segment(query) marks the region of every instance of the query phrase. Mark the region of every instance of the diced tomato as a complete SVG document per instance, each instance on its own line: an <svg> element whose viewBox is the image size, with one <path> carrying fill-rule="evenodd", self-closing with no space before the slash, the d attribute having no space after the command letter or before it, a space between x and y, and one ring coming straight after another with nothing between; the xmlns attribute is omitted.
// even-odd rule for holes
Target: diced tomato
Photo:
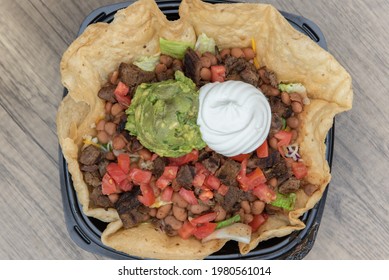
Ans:
<svg viewBox="0 0 389 280"><path fill-rule="evenodd" d="M183 225L178 231L179 236L183 239L187 239L192 236L194 232L196 229L197 228L188 221L185 221Z"/></svg>
<svg viewBox="0 0 389 280"><path fill-rule="evenodd" d="M189 153L180 157L174 158L169 158L169 160L172 165L176 165L179 166L183 165L192 161L197 161L198 159L199 151L194 149Z"/></svg>
<svg viewBox="0 0 389 280"><path fill-rule="evenodd" d="M118 186L119 189L124 192L131 191L133 186L133 185L129 180L127 177L126 179L119 183Z"/></svg>
<svg viewBox="0 0 389 280"><path fill-rule="evenodd" d="M206 176L207 175L203 174L199 173L200 174L196 174L194 177L192 184L194 187L198 187L201 188L203 186Z"/></svg>
<svg viewBox="0 0 389 280"><path fill-rule="evenodd" d="M260 184L253 189L252 193L256 196L262 201L266 203L269 203L275 200L276 198L276 193L265 184Z"/></svg>
<svg viewBox="0 0 389 280"><path fill-rule="evenodd" d="M268 217L268 215L264 214L261 214L257 215L253 215L253 220L247 225L251 226L252 230L252 232L256 232L258 230L261 225L265 223Z"/></svg>
<svg viewBox="0 0 389 280"><path fill-rule="evenodd" d="M131 100L130 96L127 96L115 95L116 100L126 108L128 108L131 104Z"/></svg>
<svg viewBox="0 0 389 280"><path fill-rule="evenodd" d="M206 237L211 234L211 233L215 231L217 224L215 223L206 223L202 225L198 227L197 226L194 232L193 231L194 236L198 239L202 239Z"/></svg>
<svg viewBox="0 0 389 280"><path fill-rule="evenodd" d="M176 178L178 170L178 166L166 166L164 169L164 171L162 175L162 177L163 177L171 181L172 180Z"/></svg>
<svg viewBox="0 0 389 280"><path fill-rule="evenodd" d="M210 190L202 190L199 195L199 199L203 201L207 201L213 198L214 196L213 192Z"/></svg>
<svg viewBox="0 0 389 280"><path fill-rule="evenodd" d="M115 96L125 96L127 95L129 91L129 87L125 84L122 82L120 80L117 86L114 91Z"/></svg>
<svg viewBox="0 0 389 280"><path fill-rule="evenodd" d="M268 149L268 142L266 139L265 142L264 142L257 148L256 153L258 158L264 158L268 157L269 154Z"/></svg>
<svg viewBox="0 0 389 280"><path fill-rule="evenodd" d="M305 177L306 176L308 172L307 168L303 162L293 162L292 165L292 171L294 175L297 179L301 179Z"/></svg>
<svg viewBox="0 0 389 280"><path fill-rule="evenodd" d="M198 203L197 198L195 196L193 191L187 190L185 188L181 188L179 192L179 193L183 199L189 203L189 204L193 205L197 205Z"/></svg>
<svg viewBox="0 0 389 280"><path fill-rule="evenodd" d="M171 180L165 178L165 177L162 176L158 178L156 182L156 185L158 188L163 190L164 189L171 183Z"/></svg>
<svg viewBox="0 0 389 280"><path fill-rule="evenodd" d="M150 184L146 183L141 183L140 185L141 193L143 194L138 196L138 200L146 206L151 206L155 201L155 197L154 192Z"/></svg>
<svg viewBox="0 0 389 280"><path fill-rule="evenodd" d="M236 161L241 162L246 159L248 159L251 155L251 153L247 154L241 154L231 157L230 158Z"/></svg>
<svg viewBox="0 0 389 280"><path fill-rule="evenodd" d="M278 145L278 150L283 157L285 157L285 153L283 149L283 147L288 146L290 143L292 136L292 132L283 130L282 130L278 132L273 136L278 140L277 147Z"/></svg>
<svg viewBox="0 0 389 280"><path fill-rule="evenodd" d="M220 186L221 182L220 181L216 176L212 175L208 175L205 180L204 184L208 187L212 189L217 190Z"/></svg>
<svg viewBox="0 0 389 280"><path fill-rule="evenodd" d="M161 200L168 202L170 202L172 199L173 192L173 188L169 186L167 187L162 191L161 196Z"/></svg>
<svg viewBox="0 0 389 280"><path fill-rule="evenodd" d="M114 181L118 184L127 178L127 174L121 169L117 163L112 163L114 162L110 163L109 163L106 168L107 171Z"/></svg>
<svg viewBox="0 0 389 280"><path fill-rule="evenodd" d="M251 189L256 186L260 184L262 184L266 182L266 178L264 174L261 169L257 167L255 170L248 174L247 175L247 182L249 189Z"/></svg>
<svg viewBox="0 0 389 280"><path fill-rule="evenodd" d="M117 155L118 165L121 169L122 169L124 173L128 174L130 169L130 158L128 154L124 153Z"/></svg>
<svg viewBox="0 0 389 280"><path fill-rule="evenodd" d="M224 82L225 79L226 69L224 65L213 65L215 66L211 66L211 81L214 82Z"/></svg>
<svg viewBox="0 0 389 280"><path fill-rule="evenodd" d="M209 212L211 213L204 214L195 218L189 221L195 225L200 224L207 223L215 220L217 216L217 213L215 212Z"/></svg>
<svg viewBox="0 0 389 280"><path fill-rule="evenodd" d="M130 170L129 176L134 183L139 185L143 183L146 184L150 183L151 177L152 177L152 173L149 171L143 170L138 168L134 168Z"/></svg>
<svg viewBox="0 0 389 280"><path fill-rule="evenodd" d="M223 184L222 183L217 191L219 194L223 196L226 195L229 189L229 187Z"/></svg>
<svg viewBox="0 0 389 280"><path fill-rule="evenodd" d="M114 193L118 193L118 191L117 186L115 182L109 174L108 172L103 176L102 181L102 193L105 195L109 195Z"/></svg>

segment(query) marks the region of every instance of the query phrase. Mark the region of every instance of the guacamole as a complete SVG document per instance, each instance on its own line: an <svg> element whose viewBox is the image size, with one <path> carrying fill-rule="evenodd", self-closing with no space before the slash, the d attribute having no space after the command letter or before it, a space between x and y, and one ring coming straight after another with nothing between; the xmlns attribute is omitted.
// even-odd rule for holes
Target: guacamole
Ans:
<svg viewBox="0 0 389 280"><path fill-rule="evenodd" d="M142 145L160 156L171 157L178 157L189 153L194 149L200 149L206 146L205 142L202 140L199 128L196 124L199 104L198 93L195 84L180 71L176 71L175 76L175 80L170 80L154 83L145 83L138 86L134 97L130 106L126 111L128 117L126 125L126 129L139 140Z"/></svg>

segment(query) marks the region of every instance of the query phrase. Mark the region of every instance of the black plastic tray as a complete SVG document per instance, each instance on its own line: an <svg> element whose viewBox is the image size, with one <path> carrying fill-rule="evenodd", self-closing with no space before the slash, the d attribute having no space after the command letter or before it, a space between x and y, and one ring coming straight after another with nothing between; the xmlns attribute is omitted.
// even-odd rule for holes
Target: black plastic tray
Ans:
<svg viewBox="0 0 389 280"><path fill-rule="evenodd" d="M207 257L206 259L301 259L305 257L313 246L318 230L323 212L328 189L328 186L321 199L316 206L301 217L302 221L306 224L306 228L281 238L275 238L262 242L253 250L244 256L239 253L237 243L233 241L227 242L225 246L219 251ZM68 231L73 241L80 247L87 251L114 259L140 259L135 256L131 256L108 247L101 242L101 235L107 224L83 214L81 205L79 204L66 163L60 148L59 151L59 161L61 188L64 211ZM308 36L324 49L328 49L323 35L318 26L311 21L303 17L281 11L282 14L295 29ZM135 1L129 1L99 8L87 16L81 25L78 35L82 33L89 24L100 22L111 22L117 10L124 8L133 3ZM169 20L174 20L178 18L178 8L181 1L156 1L159 7ZM326 140L327 149L326 154L326 158L331 168L333 147L335 123L329 131ZM206 1L212 3L231 2L229 1ZM64 96L68 93L65 88Z"/></svg>

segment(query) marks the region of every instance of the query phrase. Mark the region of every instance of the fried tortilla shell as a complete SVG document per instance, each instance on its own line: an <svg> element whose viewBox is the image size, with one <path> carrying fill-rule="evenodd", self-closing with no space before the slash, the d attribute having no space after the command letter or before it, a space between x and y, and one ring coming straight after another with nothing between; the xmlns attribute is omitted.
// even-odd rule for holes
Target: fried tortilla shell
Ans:
<svg viewBox="0 0 389 280"><path fill-rule="evenodd" d="M118 12L111 24L99 23L89 26L81 36L75 40L64 54L61 64L62 82L69 92L60 105L57 117L58 137L73 180L74 186L85 214L110 223L102 235L102 240L105 245L137 257L163 259L201 259L219 250L228 240L209 241L204 244L195 239L184 240L178 237L171 237L146 223L130 229L124 229L115 209L97 209L89 206L89 190L83 179L77 160L84 135L96 135L93 125L100 118L104 116L104 104L97 96L98 91L108 79L108 75L117 68L121 62L130 62L143 55L151 55L159 52L159 38L163 37L170 40L195 42L197 35L204 33L215 39L219 48L251 46L251 39L255 40L257 48L257 58L261 65L265 65L276 73L279 81L286 82L300 82L306 87L311 103L304 107L304 112L299 114L300 122L298 141L301 155L308 169L307 181L320 187L310 198L301 189L297 193L295 210L271 215L265 224L253 235L250 244L239 244L240 253L245 254L254 249L261 241L276 237L281 237L306 227L299 217L314 206L320 199L330 179L329 167L325 157L325 148L324 140L336 114L351 109L353 96L350 76L334 57L320 47L306 36L296 31L273 6L262 4L220 4L214 5L195 0L183 0L179 9L180 19L172 22L168 21L153 0L141 0Z"/></svg>

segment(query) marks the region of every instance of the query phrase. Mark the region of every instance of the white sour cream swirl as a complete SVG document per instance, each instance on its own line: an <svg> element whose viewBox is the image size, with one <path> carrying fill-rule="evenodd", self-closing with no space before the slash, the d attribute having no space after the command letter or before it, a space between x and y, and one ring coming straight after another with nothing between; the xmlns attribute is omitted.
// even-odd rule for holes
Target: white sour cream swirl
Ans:
<svg viewBox="0 0 389 280"><path fill-rule="evenodd" d="M271 121L271 111L270 106L266 98L260 90L250 84L239 81L227 81L220 83L209 83L200 88L199 105L199 111L197 120L203 140L206 142L208 146L216 152L229 157L241 154L250 153L260 146L266 139L269 132Z"/></svg>

